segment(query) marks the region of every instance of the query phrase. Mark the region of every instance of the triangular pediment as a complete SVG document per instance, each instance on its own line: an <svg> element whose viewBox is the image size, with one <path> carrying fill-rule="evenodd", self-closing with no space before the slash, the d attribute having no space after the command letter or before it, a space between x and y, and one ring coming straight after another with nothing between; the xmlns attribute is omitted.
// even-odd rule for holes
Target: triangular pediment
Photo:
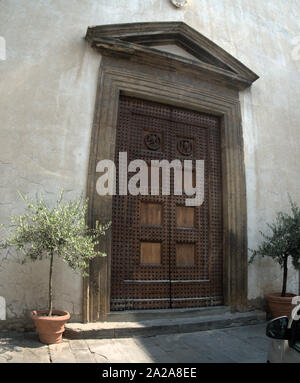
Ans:
<svg viewBox="0 0 300 383"><path fill-rule="evenodd" d="M87 31L86 38L94 48L105 54L129 57L145 62L152 63L159 62L160 65L172 65L178 70L187 70L202 74L204 73L209 74L212 79L225 82L240 89L248 87L259 77L244 65L220 47L204 36L184 23L180 22L154 22L152 23L140 23L109 25L89 27Z"/></svg>
<svg viewBox="0 0 300 383"><path fill-rule="evenodd" d="M153 45L152 48L163 52L167 52L182 57L197 61L199 61L199 59L194 55L190 53L186 50L182 48L176 44L161 44L157 45Z"/></svg>
<svg viewBox="0 0 300 383"><path fill-rule="evenodd" d="M198 49L198 51L196 52L192 52L188 50L183 48L179 45L181 41L179 41L175 44L168 44L154 45L150 47L152 48L163 52L167 52L176 55L180 57L189 59L195 61L199 63L203 62L204 63L210 64L217 67L234 72L231 68L222 62L218 60L212 56L207 54L205 51Z"/></svg>

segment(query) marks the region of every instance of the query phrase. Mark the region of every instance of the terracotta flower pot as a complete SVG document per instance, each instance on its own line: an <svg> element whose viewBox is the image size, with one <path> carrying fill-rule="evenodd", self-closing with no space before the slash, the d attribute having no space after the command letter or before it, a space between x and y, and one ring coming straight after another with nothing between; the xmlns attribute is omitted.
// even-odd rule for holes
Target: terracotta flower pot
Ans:
<svg viewBox="0 0 300 383"><path fill-rule="evenodd" d="M285 297L281 297L281 293L274 293L267 295L266 299L267 299L272 317L274 318L282 316L286 316L290 317L292 310L294 306L292 303L292 298L296 295L294 294L288 293L287 292Z"/></svg>
<svg viewBox="0 0 300 383"><path fill-rule="evenodd" d="M40 341L45 344L54 344L62 342L62 335L65 329L65 325L66 321L70 318L70 314L68 312L59 310L53 310L53 316L47 317L48 310L38 310L30 312L30 316L33 320L35 324L37 332L38 332Z"/></svg>

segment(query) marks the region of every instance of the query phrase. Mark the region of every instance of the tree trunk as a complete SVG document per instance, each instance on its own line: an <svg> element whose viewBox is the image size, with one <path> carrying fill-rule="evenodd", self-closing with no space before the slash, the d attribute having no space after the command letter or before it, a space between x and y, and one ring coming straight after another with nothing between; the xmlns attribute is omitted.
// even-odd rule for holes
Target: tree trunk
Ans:
<svg viewBox="0 0 300 383"><path fill-rule="evenodd" d="M49 309L48 316L52 316L53 305L52 292L52 282L53 266L54 252L55 251L51 250L50 259L50 266L49 283Z"/></svg>
<svg viewBox="0 0 300 383"><path fill-rule="evenodd" d="M287 255L284 256L283 271L283 279L282 292L281 296L283 297L287 296L286 295L287 279L288 269L287 265L288 257Z"/></svg>

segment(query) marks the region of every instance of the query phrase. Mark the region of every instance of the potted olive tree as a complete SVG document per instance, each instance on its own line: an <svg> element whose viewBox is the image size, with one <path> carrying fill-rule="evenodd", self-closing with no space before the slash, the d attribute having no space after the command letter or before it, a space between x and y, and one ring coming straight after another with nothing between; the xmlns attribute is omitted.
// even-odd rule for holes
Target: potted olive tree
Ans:
<svg viewBox="0 0 300 383"><path fill-rule="evenodd" d="M281 292L275 292L270 294L266 297L269 305L271 316L276 317L285 315L290 316L293 307L292 303L292 299L295 295L287 291L288 269L288 262L290 258L295 269L300 269L300 210L296 203L294 203L290 198L291 212L290 214L281 212L277 214L274 222L270 224L267 224L270 230L270 234L265 234L260 232L264 240L259 246L257 250L251 250L252 254L249 263L253 262L256 256L266 257L270 257L281 266L283 271L282 290Z"/></svg>
<svg viewBox="0 0 300 383"><path fill-rule="evenodd" d="M41 260L45 257L49 259L49 279L48 300L49 304L47 309L32 311L30 315L33 320L42 343L51 344L61 342L66 321L70 318L70 314L65 311L54 309L53 304L53 281L53 266L55 258L60 258L74 270L79 271L86 277L88 271L89 261L96 256L105 256L106 254L95 249L98 244L99 236L105 235L110 223L100 225L97 221L95 229L89 228L86 224L87 200L80 198L63 203L63 191L60 195L53 207L48 206L41 195L35 202L20 194L26 205L26 213L21 216L11 216L11 226L1 225L7 231L7 238L0 242L0 249L14 247L22 256L21 262Z"/></svg>

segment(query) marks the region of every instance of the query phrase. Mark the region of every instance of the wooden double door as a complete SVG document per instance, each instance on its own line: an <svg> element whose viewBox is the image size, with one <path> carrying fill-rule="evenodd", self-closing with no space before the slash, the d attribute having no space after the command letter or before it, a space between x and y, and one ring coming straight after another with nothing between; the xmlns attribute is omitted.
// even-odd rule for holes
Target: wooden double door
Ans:
<svg viewBox="0 0 300 383"><path fill-rule="evenodd" d="M174 195L174 171L170 171L170 195L162 195L161 182L158 195L117 195L113 197L113 205L111 275L111 310L158 309L223 305L223 242L221 144L219 119L214 116L153 102L121 96L119 105L117 129L115 163L118 164L119 152L127 152L128 162L140 158L150 165L151 160L188 160L204 160L204 203L200 206L185 206L187 195ZM119 178L117 165L117 192L119 189ZM129 172L127 177L127 181L135 174ZM149 191L151 183L151 173L149 169Z"/></svg>

